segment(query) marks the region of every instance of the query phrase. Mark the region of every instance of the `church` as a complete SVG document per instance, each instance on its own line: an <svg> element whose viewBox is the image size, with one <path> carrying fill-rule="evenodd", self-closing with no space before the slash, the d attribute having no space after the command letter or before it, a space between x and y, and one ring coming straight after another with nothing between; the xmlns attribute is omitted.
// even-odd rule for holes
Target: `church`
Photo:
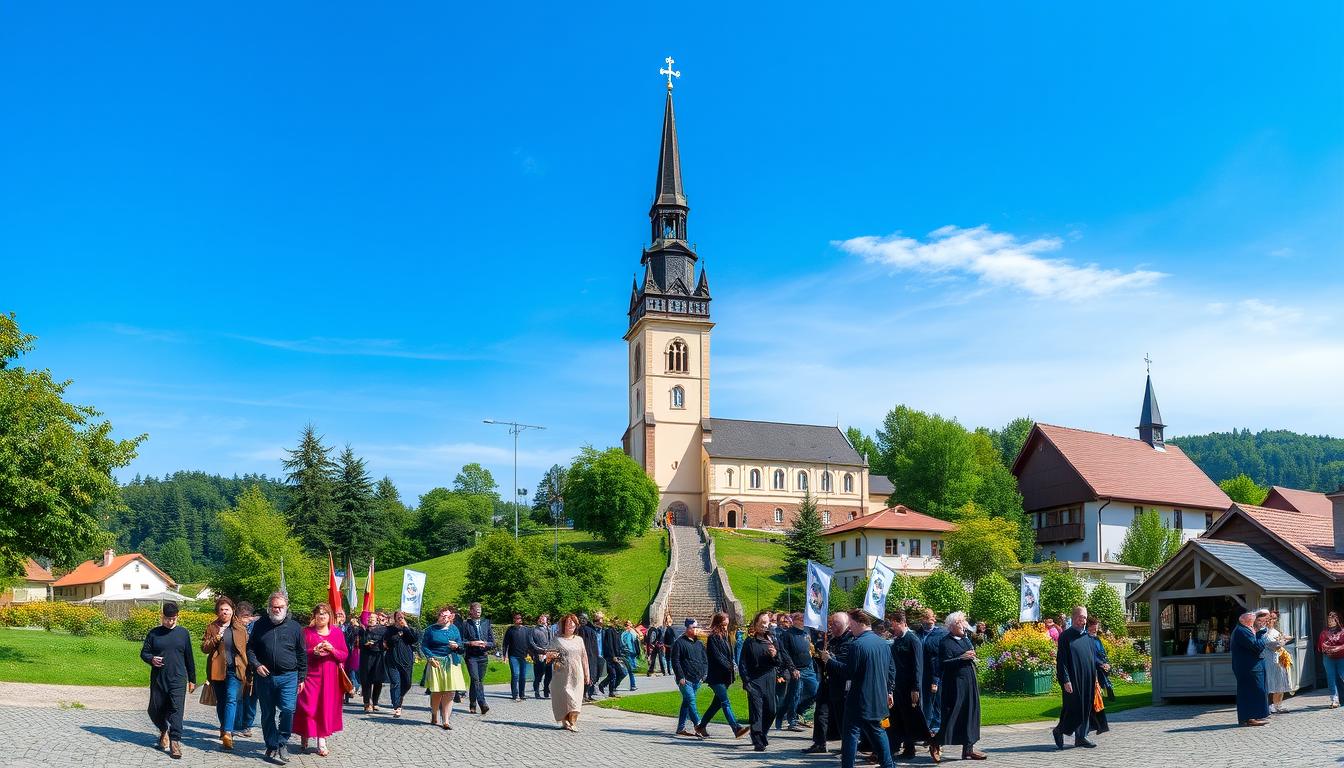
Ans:
<svg viewBox="0 0 1344 768"><path fill-rule="evenodd" d="M678 524L778 530L789 527L805 495L813 496L824 525L828 527L883 508L891 487L885 478L870 478L866 459L851 446L838 427L711 417L711 294L708 277L688 236L689 205L683 184L672 93L672 72L664 71L668 79L654 196L650 210L650 243L641 254L642 278L632 285L626 331L629 423L622 440L624 451L641 465L660 489L660 512Z"/></svg>

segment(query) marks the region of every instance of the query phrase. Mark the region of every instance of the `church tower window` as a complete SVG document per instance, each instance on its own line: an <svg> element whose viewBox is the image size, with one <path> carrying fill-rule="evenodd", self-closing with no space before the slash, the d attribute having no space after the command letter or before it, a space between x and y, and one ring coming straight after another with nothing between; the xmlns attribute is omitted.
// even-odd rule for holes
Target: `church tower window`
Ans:
<svg viewBox="0 0 1344 768"><path fill-rule="evenodd" d="M750 487L753 489L761 489L761 471L758 469L752 469L749 476L750 478Z"/></svg>
<svg viewBox="0 0 1344 768"><path fill-rule="evenodd" d="M808 489L808 477L806 472L800 471L797 476L797 486L798 490L805 491Z"/></svg>
<svg viewBox="0 0 1344 768"><path fill-rule="evenodd" d="M641 377L642 371L642 345L636 344L634 351L634 356L632 368L633 372L633 377L636 381Z"/></svg>
<svg viewBox="0 0 1344 768"><path fill-rule="evenodd" d="M684 409L685 405L685 396L684 389L680 386L673 386L671 394L671 407L675 409Z"/></svg>
<svg viewBox="0 0 1344 768"><path fill-rule="evenodd" d="M832 477L830 472L823 472L821 476L821 492L828 493L832 491Z"/></svg>
<svg viewBox="0 0 1344 768"><path fill-rule="evenodd" d="M772 486L774 490L785 490L785 472L781 469L776 469L773 475L773 482Z"/></svg>
<svg viewBox="0 0 1344 768"><path fill-rule="evenodd" d="M853 475L849 473L845 473L843 480L843 491L846 493L853 493Z"/></svg>
<svg viewBox="0 0 1344 768"><path fill-rule="evenodd" d="M682 339L678 338L673 340L668 346L666 354L666 367L668 372L679 373L689 373L689 357L687 345Z"/></svg>

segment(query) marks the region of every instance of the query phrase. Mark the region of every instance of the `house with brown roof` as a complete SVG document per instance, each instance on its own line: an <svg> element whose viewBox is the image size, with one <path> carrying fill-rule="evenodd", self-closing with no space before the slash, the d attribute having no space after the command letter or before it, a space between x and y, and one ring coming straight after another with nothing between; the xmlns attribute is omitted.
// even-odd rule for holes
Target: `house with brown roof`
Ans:
<svg viewBox="0 0 1344 768"><path fill-rule="evenodd" d="M1184 541L1199 536L1232 504L1228 497L1179 447L1164 443L1162 419L1149 376L1146 387L1137 439L1042 423L1035 423L1012 467L1043 556L1082 562L1117 562L1124 538L1133 520L1144 511L1156 509L1168 526L1180 531Z"/></svg>
<svg viewBox="0 0 1344 768"><path fill-rule="evenodd" d="M1285 647L1293 659L1289 680L1304 689L1325 685L1323 665L1313 646L1329 610L1344 613L1344 487L1330 495L1276 487L1262 506L1234 503L1201 538L1191 541L1128 597L1131 603L1148 602L1150 607L1155 699L1235 693L1228 650L1221 641L1243 611L1266 608L1279 612L1279 629L1295 639Z"/></svg>
<svg viewBox="0 0 1344 768"><path fill-rule="evenodd" d="M45 601L49 599L49 593L51 585L55 580L52 574L31 558L25 561L25 572L21 581L17 582L11 587L0 592L0 606L14 604Z"/></svg>
<svg viewBox="0 0 1344 768"><path fill-rule="evenodd" d="M105 551L101 559L85 561L72 571L53 583L53 598L66 601L78 601L95 599L99 602L123 600L130 601L138 599L155 600L165 593L176 591L177 583L141 553L117 555L110 549Z"/></svg>
<svg viewBox="0 0 1344 768"><path fill-rule="evenodd" d="M956 530L956 525L900 505L873 514L861 516L832 526L824 531L822 537L831 544L835 583L839 588L848 589L865 580L876 562L880 560L895 572L915 576L926 576L940 564L943 538L946 533Z"/></svg>

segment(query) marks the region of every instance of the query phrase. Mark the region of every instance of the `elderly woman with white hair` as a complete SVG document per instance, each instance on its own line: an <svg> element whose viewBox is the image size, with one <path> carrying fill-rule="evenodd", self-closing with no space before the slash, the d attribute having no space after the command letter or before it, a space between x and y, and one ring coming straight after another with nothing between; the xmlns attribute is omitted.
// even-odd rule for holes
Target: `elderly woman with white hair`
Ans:
<svg viewBox="0 0 1344 768"><path fill-rule="evenodd" d="M942 665L941 686L941 727L936 737L936 747L930 750L936 762L940 760L942 747L949 744L960 744L962 748L962 759L983 760L988 756L974 748L980 736L980 700L976 671L976 654L967 630L969 625L963 612L952 612L944 620L948 634L940 640L937 653Z"/></svg>

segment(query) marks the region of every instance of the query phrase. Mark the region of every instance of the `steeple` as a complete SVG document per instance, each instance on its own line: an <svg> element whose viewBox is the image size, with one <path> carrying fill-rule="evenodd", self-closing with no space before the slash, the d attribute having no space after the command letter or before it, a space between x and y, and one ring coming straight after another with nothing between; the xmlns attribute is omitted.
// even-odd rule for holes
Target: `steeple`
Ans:
<svg viewBox="0 0 1344 768"><path fill-rule="evenodd" d="M652 239L686 239L685 229L688 206L683 187L672 93L670 88L666 97L659 157L654 196L649 215L653 226Z"/></svg>
<svg viewBox="0 0 1344 768"><path fill-rule="evenodd" d="M1137 427L1141 440L1147 443L1156 450L1165 450L1163 432L1165 425L1162 420L1151 379L1150 373L1147 377L1139 426Z"/></svg>

